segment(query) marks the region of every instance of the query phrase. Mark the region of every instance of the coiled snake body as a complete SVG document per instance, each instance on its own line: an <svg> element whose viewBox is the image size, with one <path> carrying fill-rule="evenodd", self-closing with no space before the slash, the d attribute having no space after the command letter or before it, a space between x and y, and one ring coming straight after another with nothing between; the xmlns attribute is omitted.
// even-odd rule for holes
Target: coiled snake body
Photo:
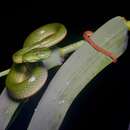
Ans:
<svg viewBox="0 0 130 130"><path fill-rule="evenodd" d="M23 49L21 49L15 53L14 54L12 58L14 63L13 64L11 68L11 69L1 72L1 76L8 74L6 80L6 85L9 95L16 100L19 100L27 98L35 94L44 84L48 76L48 72L47 69L41 61L45 60L51 56L53 50L49 48L60 42L65 36L67 32L65 26L59 23L51 23L53 24L48 24L41 27L36 30L30 34L27 38L24 43ZM61 57L79 48L84 44L83 40L77 42L62 48L58 49L59 52Z"/></svg>
<svg viewBox="0 0 130 130"><path fill-rule="evenodd" d="M47 58L51 55L51 50L48 48L58 43L65 37L66 33L66 29L63 24L57 23L51 23L53 24L48 24L42 27L41 27L30 34L27 38L24 43L23 49L20 50L13 55L13 60L14 64L13 64L9 73L6 80L6 86L9 93L13 98L18 100L20 99L24 99L31 96L35 93L42 87L45 82L47 78L47 70L40 61L41 60L43 60ZM32 63L29 62L34 62Z"/></svg>

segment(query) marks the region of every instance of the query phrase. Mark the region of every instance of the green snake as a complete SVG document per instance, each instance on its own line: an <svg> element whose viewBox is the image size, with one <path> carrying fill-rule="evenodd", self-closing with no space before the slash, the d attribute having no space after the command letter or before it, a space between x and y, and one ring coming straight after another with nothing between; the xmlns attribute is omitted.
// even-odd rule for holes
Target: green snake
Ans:
<svg viewBox="0 0 130 130"><path fill-rule="evenodd" d="M58 43L66 36L67 32L65 26L59 23L52 23L43 26L37 29L33 32L26 38L22 49L21 49L15 53L14 54L12 58L13 60L13 64L11 68L2 72L0 72L0 77L7 75L6 82L7 91L11 97L17 100L25 99L33 95L38 91L41 89L41 88L45 83L47 79L48 75L47 67L45 67L45 66L42 61L43 61L50 58L52 54L53 50L52 46L56 45ZM60 56L63 56L79 48L84 44L84 40L81 40L77 42L69 45L65 47L61 48L58 49ZM130 31L130 21L126 20L126 24Z"/></svg>
<svg viewBox="0 0 130 130"><path fill-rule="evenodd" d="M42 64L44 63L40 62L50 57L52 53L53 48L49 48L60 42L66 35L67 31L64 25L63 25L59 23L51 23L53 24L48 24L41 27L37 29L28 36L24 43L23 48L18 51L15 53L14 53L12 58L13 60L13 64L7 76L6 81L6 85L9 95L13 98L17 100L25 99L33 95L38 91L40 90L40 89L44 84L47 79L48 75L48 73L47 68ZM75 50L81 46L82 44L82 42L78 42L60 49L60 52L61 56L71 52Z"/></svg>

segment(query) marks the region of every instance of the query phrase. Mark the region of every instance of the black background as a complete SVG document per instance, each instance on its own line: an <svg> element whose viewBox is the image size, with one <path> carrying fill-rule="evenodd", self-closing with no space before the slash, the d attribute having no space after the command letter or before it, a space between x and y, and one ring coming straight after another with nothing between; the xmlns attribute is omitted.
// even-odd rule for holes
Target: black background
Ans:
<svg viewBox="0 0 130 130"><path fill-rule="evenodd" d="M11 57L14 52L22 47L24 39L26 38L29 33L38 27L47 23L56 22L62 23L66 26L68 30L68 34L63 44L58 46L62 46L71 41L76 41L82 37L82 33L86 30L90 30L94 31L108 20L113 17L119 15L126 17L128 19L130 19L130 16L127 11L115 13L115 12L111 11L111 7L105 10L101 6L99 12L99 5L96 9L86 4L86 5L80 8L73 3L70 8L69 3L65 4L61 2L60 6L56 6L51 3L47 5L46 4L42 4L36 2L36 5L27 5L25 2L22 7L18 6L9 7L5 6L1 12L0 29L0 36L1 41L0 54L0 71L1 71L10 67L12 63ZM125 53L121 56L116 64L111 64L104 70L88 85L90 89L84 89L75 100L69 110L61 126L60 130L98 130L127 130L130 117L130 106L129 85L130 87L129 78L129 68L130 64L129 60L130 52L130 47L128 43L128 48ZM37 103L41 96L44 91L44 89L35 96L31 98L22 108L20 115L16 119L14 123L7 130L26 130L29 122L33 113L34 108L36 107ZM50 75L46 86L56 72L57 68L49 71ZM1 92L4 86L4 78L0 78ZM112 10L116 10L116 6L115 8Z"/></svg>

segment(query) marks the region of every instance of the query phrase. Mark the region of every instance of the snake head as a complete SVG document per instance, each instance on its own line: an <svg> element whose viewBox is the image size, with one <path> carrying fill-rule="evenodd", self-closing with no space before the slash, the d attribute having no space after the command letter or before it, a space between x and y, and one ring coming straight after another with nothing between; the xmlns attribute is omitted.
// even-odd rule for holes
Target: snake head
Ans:
<svg viewBox="0 0 130 130"><path fill-rule="evenodd" d="M17 64L21 63L30 62L30 63L40 61L48 58L51 54L51 50L48 48L37 48L30 50L27 49L29 48L24 48L20 50L15 53L14 52L12 59L13 57L13 62Z"/></svg>
<svg viewBox="0 0 130 130"><path fill-rule="evenodd" d="M30 48L24 48L22 49L21 49L13 54L12 58L13 62L17 64L22 63L23 63L23 55L28 52Z"/></svg>
<svg viewBox="0 0 130 130"><path fill-rule="evenodd" d="M47 48L36 48L38 49L34 49L25 54L24 54L22 58L23 62L35 62L43 60L48 58L51 54L51 50Z"/></svg>

